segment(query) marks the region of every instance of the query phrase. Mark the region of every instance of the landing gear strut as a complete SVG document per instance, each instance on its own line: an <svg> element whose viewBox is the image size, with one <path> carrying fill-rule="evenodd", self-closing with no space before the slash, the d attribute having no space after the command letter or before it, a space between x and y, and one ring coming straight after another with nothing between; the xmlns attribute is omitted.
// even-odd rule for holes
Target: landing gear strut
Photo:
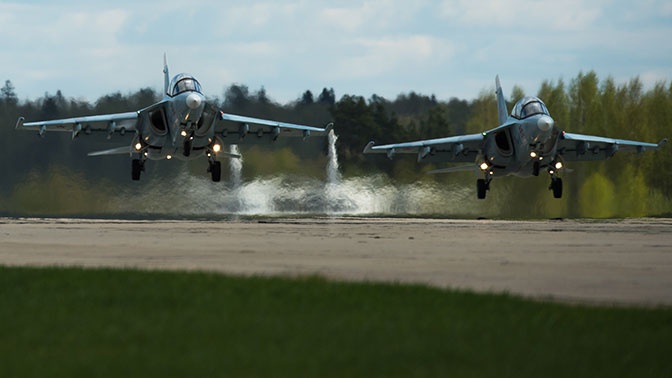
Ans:
<svg viewBox="0 0 672 378"><path fill-rule="evenodd" d="M492 180L484 179L478 179L477 182L477 195L478 199L485 199L486 197L486 193L490 188L490 181Z"/></svg>
<svg viewBox="0 0 672 378"><path fill-rule="evenodd" d="M133 159L132 162L132 180L137 182L140 178L141 172L145 171L144 165L144 161L140 159Z"/></svg>
<svg viewBox="0 0 672 378"><path fill-rule="evenodd" d="M193 143L193 139L186 139L183 144L183 154L185 157L189 157L191 154Z"/></svg>
<svg viewBox="0 0 672 378"><path fill-rule="evenodd" d="M183 155L188 158L191 154L193 146L194 134L193 130L192 132L187 135L183 143ZM191 127L191 123L189 123L188 127ZM182 133L186 133L186 131L182 131Z"/></svg>
<svg viewBox="0 0 672 378"><path fill-rule="evenodd" d="M540 162L537 160L538 161L534 161L533 166L533 176L539 176L540 170Z"/></svg>
<svg viewBox="0 0 672 378"><path fill-rule="evenodd" d="M562 197L563 187L562 179L552 175L551 179L551 183L548 190L552 190L554 198L558 199Z"/></svg>
<svg viewBox="0 0 672 378"><path fill-rule="evenodd" d="M211 173L211 177L213 182L220 182L221 178L221 162L212 160L209 164L208 172Z"/></svg>

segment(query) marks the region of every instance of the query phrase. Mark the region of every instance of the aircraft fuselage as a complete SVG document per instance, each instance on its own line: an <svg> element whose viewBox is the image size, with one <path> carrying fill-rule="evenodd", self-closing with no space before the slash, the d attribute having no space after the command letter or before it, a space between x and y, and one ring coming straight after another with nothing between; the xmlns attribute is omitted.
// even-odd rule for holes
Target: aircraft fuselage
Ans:
<svg viewBox="0 0 672 378"><path fill-rule="evenodd" d="M535 175L535 162L542 168L547 166L555 159L559 131L554 127L552 118L547 115L535 115L523 120L519 120L510 118L501 130L489 135L484 142L484 160L489 162L494 176L514 175L524 177Z"/></svg>
<svg viewBox="0 0 672 378"><path fill-rule="evenodd" d="M181 74L174 77L160 105L149 111L147 116L141 124L138 141L142 147L135 149L147 159L160 160L174 157L183 160L188 160L202 156L214 148L221 148L221 143L216 147L217 140L213 127L215 120L216 113L209 108L205 98L200 89L200 85L194 77L185 74Z"/></svg>

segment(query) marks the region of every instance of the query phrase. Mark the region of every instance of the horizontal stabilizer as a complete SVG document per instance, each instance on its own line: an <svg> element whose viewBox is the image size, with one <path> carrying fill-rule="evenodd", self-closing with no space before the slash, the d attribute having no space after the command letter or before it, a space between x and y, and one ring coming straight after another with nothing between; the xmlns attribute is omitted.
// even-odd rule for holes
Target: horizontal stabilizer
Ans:
<svg viewBox="0 0 672 378"><path fill-rule="evenodd" d="M427 172L429 174L450 173L457 172L470 171L474 171L478 169L479 169L477 165L464 165L462 166L458 166L440 169L438 169Z"/></svg>

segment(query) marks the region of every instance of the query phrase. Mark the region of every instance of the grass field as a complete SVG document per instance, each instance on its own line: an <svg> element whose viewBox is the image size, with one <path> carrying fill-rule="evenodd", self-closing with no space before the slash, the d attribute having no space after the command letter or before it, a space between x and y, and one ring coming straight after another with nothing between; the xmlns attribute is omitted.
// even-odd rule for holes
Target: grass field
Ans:
<svg viewBox="0 0 672 378"><path fill-rule="evenodd" d="M593 376L672 377L672 309L610 308L535 302L504 295L483 295L407 285L333 282L315 277L293 279L229 277L218 274L124 270L88 270L72 268L0 268L0 377L199 376L305 376L314 377L391 376L566 377Z"/></svg>

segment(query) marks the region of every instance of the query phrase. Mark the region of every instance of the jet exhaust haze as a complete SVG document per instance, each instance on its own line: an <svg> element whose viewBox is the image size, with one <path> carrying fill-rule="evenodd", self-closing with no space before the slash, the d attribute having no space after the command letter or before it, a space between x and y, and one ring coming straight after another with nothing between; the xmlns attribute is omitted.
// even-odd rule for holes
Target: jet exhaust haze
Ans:
<svg viewBox="0 0 672 378"><path fill-rule="evenodd" d="M331 216L381 214L388 215L411 215L434 214L448 210L462 212L466 214L480 214L480 207L468 200L471 196L471 189L456 184L447 186L434 183L395 184L383 174L378 174L344 179L340 173L335 144L339 138L331 131L328 138L328 152L325 176L326 180L303 176L280 174L267 177L259 177L248 180L243 180L244 158L236 145L231 146L230 153L242 155L242 159L229 159L229 185L217 185L189 173L187 169L181 169L175 178L157 178L148 180L144 191L137 193L135 188L127 189L119 198L117 206L119 212L136 212L140 209L155 214L195 216L208 215L241 215L245 216L266 215L279 216L288 215L322 215ZM166 182L173 180L184 183L180 186L170 185ZM179 214L174 213L179 208Z"/></svg>

